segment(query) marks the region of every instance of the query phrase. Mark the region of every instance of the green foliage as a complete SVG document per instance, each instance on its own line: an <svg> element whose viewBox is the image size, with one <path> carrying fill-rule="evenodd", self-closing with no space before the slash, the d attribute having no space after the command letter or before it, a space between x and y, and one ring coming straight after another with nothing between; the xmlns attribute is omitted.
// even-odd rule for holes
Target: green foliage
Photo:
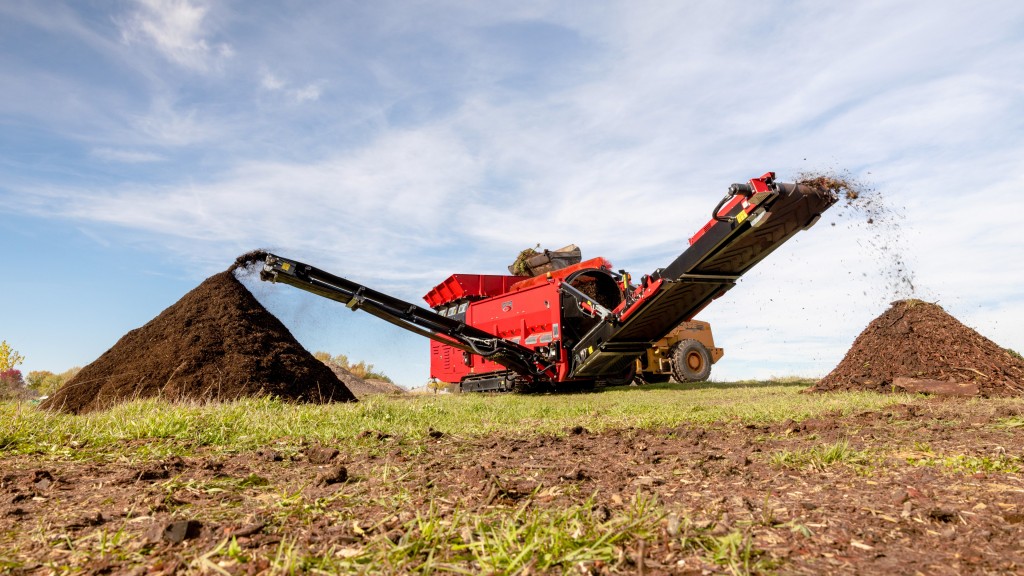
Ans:
<svg viewBox="0 0 1024 576"><path fill-rule="evenodd" d="M783 450L772 454L770 458L773 464L786 467L823 469L835 464L861 465L870 462L867 452L853 449L845 439L832 444L815 446L809 449L793 451Z"/></svg>
<svg viewBox="0 0 1024 576"><path fill-rule="evenodd" d="M14 369L23 362L24 357L21 355L8 344L6 340L0 341L0 372L5 372Z"/></svg>
<svg viewBox="0 0 1024 576"><path fill-rule="evenodd" d="M426 385L427 389L431 390L436 394L442 391L447 389L450 385L449 383L443 382L433 378L428 381Z"/></svg>
<svg viewBox="0 0 1024 576"><path fill-rule="evenodd" d="M31 393L25 388L21 372L16 369L9 369L0 372L0 400L16 400L31 398Z"/></svg>
<svg viewBox="0 0 1024 576"><path fill-rule="evenodd" d="M354 375L364 380L368 379L385 381L393 384L393 380L382 372L376 370L374 365L361 361L355 364L351 363L347 356L343 354L332 356L327 352L323 351L317 351L312 355L317 359L326 364L334 364L348 371Z"/></svg>
<svg viewBox="0 0 1024 576"><path fill-rule="evenodd" d="M47 396L51 395L55 392L66 382L80 371L82 367L75 367L59 374L55 374L49 371L33 371L29 373L26 379L26 383L27 387L42 396Z"/></svg>
<svg viewBox="0 0 1024 576"><path fill-rule="evenodd" d="M518 276L531 276L531 271L527 263L528 260L534 256L541 254L535 249L541 247L538 243L535 248L526 248L520 252L514 262L510 267L512 274Z"/></svg>
<svg viewBox="0 0 1024 576"><path fill-rule="evenodd" d="M1018 352L1014 350L1007 348L1003 349L1012 357L1018 360L1024 360L1024 356L1023 356Z"/></svg>
<svg viewBox="0 0 1024 576"><path fill-rule="evenodd" d="M1003 454L988 456L977 456L958 454L946 456L935 456L927 454L923 457L913 457L907 458L908 463L920 466L931 466L940 467L954 472L967 473L988 472L1011 473L1016 474L1024 470L1024 458Z"/></svg>

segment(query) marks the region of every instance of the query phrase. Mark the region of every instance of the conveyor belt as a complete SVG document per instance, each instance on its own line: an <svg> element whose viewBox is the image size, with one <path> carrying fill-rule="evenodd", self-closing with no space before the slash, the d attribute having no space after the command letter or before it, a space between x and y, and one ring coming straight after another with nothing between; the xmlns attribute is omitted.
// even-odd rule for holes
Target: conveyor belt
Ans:
<svg viewBox="0 0 1024 576"><path fill-rule="evenodd" d="M575 363L573 378L589 378L622 372L654 342L662 338L682 322L690 320L710 302L730 289L737 279L799 231L813 225L824 211L837 200L829 191L793 184L776 184L777 196L761 205L769 212L756 226L751 225L752 217L742 221L717 221L671 264L651 275L651 279L663 281L659 290L638 309L620 322L600 323L573 348ZM735 215L741 210L738 205L729 214Z"/></svg>

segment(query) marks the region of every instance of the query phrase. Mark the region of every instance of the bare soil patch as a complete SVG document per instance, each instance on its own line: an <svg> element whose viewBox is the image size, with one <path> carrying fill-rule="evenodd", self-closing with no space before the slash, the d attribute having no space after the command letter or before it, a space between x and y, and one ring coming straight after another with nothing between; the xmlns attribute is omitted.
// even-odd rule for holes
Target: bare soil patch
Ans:
<svg viewBox="0 0 1024 576"><path fill-rule="evenodd" d="M889 309L870 323L854 342L847 354L835 369L813 387L813 391L854 390L928 392L957 395L1005 396L1024 394L1024 361L1011 355L1008 351L959 321L936 304L915 300L902 300L893 303Z"/></svg>
<svg viewBox="0 0 1024 576"><path fill-rule="evenodd" d="M981 461L1022 462L1016 430L1001 423L1021 410L941 399L879 411L760 426L724 423L657 430L623 429L594 434L578 426L560 435L462 437L436 432L414 440L366 430L357 444L312 444L285 438L256 452L225 454L206 447L188 456L130 462L116 457L3 456L0 480L0 517L8 528L0 534L0 559L18 573L46 573L54 566L79 566L82 573L172 573L203 570L204 558L231 575L267 571L284 548L297 555L333 558L375 547L387 548L422 537L417 516L430 510L460 527L460 541L474 542L473 514L523 515L533 510L558 510L590 503L590 522L599 524L628 513L638 498L653 501L665 511L654 536L625 542L616 562L561 567L560 571L596 574L708 574L727 569L692 543L740 532L754 570L802 574L965 574L1018 573L1024 569L1024 484L1019 473L928 463L950 453ZM838 440L867 455L867 461L796 467L779 464L780 454L805 452ZM464 570L475 571L448 548L430 552ZM233 539L238 554L224 553ZM145 442L123 447L143 451ZM96 552L105 541L107 553Z"/></svg>
<svg viewBox="0 0 1024 576"><path fill-rule="evenodd" d="M244 255L228 270L210 277L147 324L128 333L98 359L85 367L44 403L43 407L74 413L103 409L130 399L159 396L166 399L195 401L226 400L249 396L272 395L291 400L311 402L354 401L355 397L333 373L299 344L285 326L262 306L235 276L235 271L259 260L261 252Z"/></svg>

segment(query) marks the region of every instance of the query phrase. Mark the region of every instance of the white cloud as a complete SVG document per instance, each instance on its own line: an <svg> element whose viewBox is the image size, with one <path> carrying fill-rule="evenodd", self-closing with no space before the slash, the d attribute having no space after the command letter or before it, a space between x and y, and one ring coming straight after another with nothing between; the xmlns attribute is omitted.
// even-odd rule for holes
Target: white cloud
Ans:
<svg viewBox="0 0 1024 576"><path fill-rule="evenodd" d="M384 135L370 147L311 163L262 162L245 163L214 181L158 186L124 186L116 190L54 187L36 191L19 201L23 210L92 222L100 222L160 235L189 253L195 244L223 246L223 250L212 256L224 260L240 248L271 245L322 258L329 254L330 261L359 274L387 279L430 276L421 266L431 259L430 246L445 243L445 227L461 201L460 192L479 178L481 165L459 145L457 137L442 128Z"/></svg>
<svg viewBox="0 0 1024 576"><path fill-rule="evenodd" d="M92 155L103 160L126 163L144 163L157 162L165 160L164 156L148 151L132 150L101 147L92 150Z"/></svg>
<svg viewBox="0 0 1024 576"><path fill-rule="evenodd" d="M290 95L297 103L320 100L321 92L321 88L317 85L312 84L290 91Z"/></svg>
<svg viewBox="0 0 1024 576"><path fill-rule="evenodd" d="M227 43L210 43L208 20L209 7L205 3L186 0L137 0L137 9L120 22L123 40L129 44L148 43L170 61L183 67L198 71L207 71L234 54L233 48Z"/></svg>
<svg viewBox="0 0 1024 576"><path fill-rule="evenodd" d="M294 103L299 104L306 102L313 102L319 100L322 94L322 86L323 82L315 82L299 87L293 87L293 85L267 69L263 69L261 75L260 84L263 89L269 92L274 92L284 94L288 99Z"/></svg>
<svg viewBox="0 0 1024 576"><path fill-rule="evenodd" d="M147 112L130 118L130 123L136 132L144 137L144 141L152 145L163 146L187 146L212 140L222 128L219 121L203 116L196 108L182 109L174 103L166 100L155 100Z"/></svg>
<svg viewBox="0 0 1024 576"><path fill-rule="evenodd" d="M264 89L271 91L275 91L282 90L285 86L285 82L269 71L263 70L261 77L261 84Z"/></svg>

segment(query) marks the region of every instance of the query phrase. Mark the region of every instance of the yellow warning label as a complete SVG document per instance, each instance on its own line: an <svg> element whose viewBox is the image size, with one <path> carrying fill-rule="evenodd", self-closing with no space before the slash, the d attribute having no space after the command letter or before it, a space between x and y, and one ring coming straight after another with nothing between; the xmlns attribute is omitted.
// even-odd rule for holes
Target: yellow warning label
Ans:
<svg viewBox="0 0 1024 576"><path fill-rule="evenodd" d="M282 270L287 271L290 269L290 263L289 263L286 262L281 265Z"/></svg>
<svg viewBox="0 0 1024 576"><path fill-rule="evenodd" d="M746 212L742 211L741 211L737 214L736 219L737 223L742 223L747 217L748 216Z"/></svg>

